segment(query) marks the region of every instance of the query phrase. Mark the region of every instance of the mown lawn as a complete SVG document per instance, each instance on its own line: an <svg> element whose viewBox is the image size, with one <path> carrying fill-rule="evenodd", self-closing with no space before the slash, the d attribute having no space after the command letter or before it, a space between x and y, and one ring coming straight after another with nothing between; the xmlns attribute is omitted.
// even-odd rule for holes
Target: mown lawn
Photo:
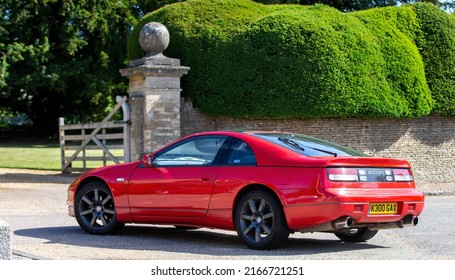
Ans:
<svg viewBox="0 0 455 280"><path fill-rule="evenodd" d="M34 169L41 170L61 170L61 156L60 147L57 145L47 145L43 144L35 145L32 144L26 145L8 144L0 143L0 168ZM94 162L88 162L85 168L94 168L103 166L103 161L96 161ZM86 152L86 156L96 156L101 157L104 153L100 150L92 150ZM112 150L113 155L117 157L122 161L123 150ZM82 168L83 164L82 161L74 161L72 165L73 168ZM70 157L75 151L67 151L66 157ZM109 165L114 164L114 162L108 160L105 164ZM79 159L82 155L82 151L78 157Z"/></svg>
<svg viewBox="0 0 455 280"><path fill-rule="evenodd" d="M61 155L60 146L57 139L37 138L31 137L29 132L25 130L13 131L15 130L6 130L0 128L0 168L34 169L41 170L52 170L56 171L61 170ZM101 149L82 151L78 154L77 160L72 163L72 168L94 168L103 166L104 164L109 165L114 164L114 162L106 159L108 159ZM87 162L84 167L81 160L83 156L88 157L106 157L105 163L101 160ZM123 163L123 150L114 149L109 151ZM69 158L74 154L75 150L67 150L64 157ZM81 143L72 145L78 146ZM90 143L93 147L95 143Z"/></svg>
<svg viewBox="0 0 455 280"><path fill-rule="evenodd" d="M0 167L5 168L31 169L48 170L60 170L61 166L60 161L60 147L57 145L31 145L4 144L0 143Z"/></svg>

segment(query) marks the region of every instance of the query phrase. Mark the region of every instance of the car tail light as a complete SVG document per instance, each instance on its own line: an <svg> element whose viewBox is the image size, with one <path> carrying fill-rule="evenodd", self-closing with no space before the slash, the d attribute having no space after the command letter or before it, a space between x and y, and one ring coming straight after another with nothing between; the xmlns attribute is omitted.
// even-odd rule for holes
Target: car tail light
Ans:
<svg viewBox="0 0 455 280"><path fill-rule="evenodd" d="M396 181L405 182L409 182L413 181L413 176L410 169L394 169L393 172L395 180Z"/></svg>
<svg viewBox="0 0 455 280"><path fill-rule="evenodd" d="M330 181L360 182L412 182L413 178L412 173L410 169L403 169L381 168L353 168L335 167L327 168L328 177Z"/></svg>
<svg viewBox="0 0 455 280"><path fill-rule="evenodd" d="M327 171L329 179L329 180L334 181L357 181L359 180L358 173L357 169L353 168L328 168Z"/></svg>

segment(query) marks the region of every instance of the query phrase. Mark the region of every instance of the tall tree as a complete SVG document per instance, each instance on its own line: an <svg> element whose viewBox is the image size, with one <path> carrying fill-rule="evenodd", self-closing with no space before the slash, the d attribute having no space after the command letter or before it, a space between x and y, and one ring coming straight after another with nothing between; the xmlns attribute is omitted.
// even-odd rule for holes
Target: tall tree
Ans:
<svg viewBox="0 0 455 280"><path fill-rule="evenodd" d="M0 46L2 55L1 60L2 70L0 102L2 106L16 112L21 112L30 115L36 132L49 134L56 131L58 117L63 116L76 120L87 120L98 117L111 104L114 95L125 91L117 71L124 63L126 48L125 43L131 26L135 20L126 1L80 0L0 0L1 26Z"/></svg>
<svg viewBox="0 0 455 280"><path fill-rule="evenodd" d="M7 110L14 113L25 113L31 117L36 132L48 134L55 133L58 117L63 116L72 121L86 121L100 119L113 106L116 95L126 93L125 81L121 77L118 70L125 67L127 38L133 26L145 13L179 0L121 0L0 0L0 110Z"/></svg>
<svg viewBox="0 0 455 280"><path fill-rule="evenodd" d="M255 2L266 4L291 4L312 5L318 3L325 4L332 7L336 8L342 11L349 11L362 10L376 7L395 6L399 4L403 4L419 2L428 2L432 3L437 6L449 11L453 11L455 8L455 1L447 0L255 0Z"/></svg>
<svg viewBox="0 0 455 280"><path fill-rule="evenodd" d="M356 0L352 1L348 0L301 0L300 3L304 5L312 5L316 3L320 3L328 5L338 9L342 11L350 11L370 9L375 7L394 6L398 4L398 1L392 0Z"/></svg>

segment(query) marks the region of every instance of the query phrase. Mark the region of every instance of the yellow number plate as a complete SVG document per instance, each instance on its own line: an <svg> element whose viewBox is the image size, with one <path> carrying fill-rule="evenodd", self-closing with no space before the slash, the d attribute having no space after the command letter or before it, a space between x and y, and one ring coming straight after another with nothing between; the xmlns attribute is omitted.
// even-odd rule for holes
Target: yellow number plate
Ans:
<svg viewBox="0 0 455 280"><path fill-rule="evenodd" d="M397 209L397 203L370 203L369 212L369 214L395 214L398 212Z"/></svg>

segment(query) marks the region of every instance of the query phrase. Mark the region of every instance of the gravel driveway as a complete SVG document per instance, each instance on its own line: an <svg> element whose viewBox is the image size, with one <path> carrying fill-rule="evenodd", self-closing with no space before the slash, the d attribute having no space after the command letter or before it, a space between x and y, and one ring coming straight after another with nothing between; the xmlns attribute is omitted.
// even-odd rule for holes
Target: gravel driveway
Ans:
<svg viewBox="0 0 455 280"><path fill-rule="evenodd" d="M184 233L171 227L164 227L129 225L120 235L100 237L87 234L81 230L74 219L68 216L66 202L66 188L76 176L62 174L57 171L47 171L4 169L0 168L0 217L11 226L11 236L14 259L57 259L66 260L89 259L160 259L164 260L177 259L295 259L367 259L372 254L378 259L426 258L427 251L422 251L417 254L402 257L401 253L411 250L412 244L407 241L407 232L420 239L418 231L425 229L425 222L415 228L386 231L366 244L348 245L340 242L330 234L319 233L307 234L295 234L284 248L273 251L258 252L245 248L237 238L235 232L203 229ZM431 194L454 193L455 184L418 186L418 189ZM451 203L452 197L447 197L441 203ZM452 252L445 254L451 258ZM431 211L423 211L429 215ZM435 255L430 258L440 258ZM429 248L435 247L430 243Z"/></svg>
<svg viewBox="0 0 455 280"><path fill-rule="evenodd" d="M66 189L68 185L75 177L74 175L64 175L57 171L24 170L20 169L10 169L0 168L0 217L10 225L13 254L13 259L46 259L41 256L38 248L26 238L14 234L14 231L23 227L25 221L40 228L43 224L43 220L36 217L48 217L47 221L51 221L58 216L63 217L67 216L67 208L64 203L66 194ZM71 219L67 219L67 224L74 224ZM37 192L38 189L42 190Z"/></svg>

